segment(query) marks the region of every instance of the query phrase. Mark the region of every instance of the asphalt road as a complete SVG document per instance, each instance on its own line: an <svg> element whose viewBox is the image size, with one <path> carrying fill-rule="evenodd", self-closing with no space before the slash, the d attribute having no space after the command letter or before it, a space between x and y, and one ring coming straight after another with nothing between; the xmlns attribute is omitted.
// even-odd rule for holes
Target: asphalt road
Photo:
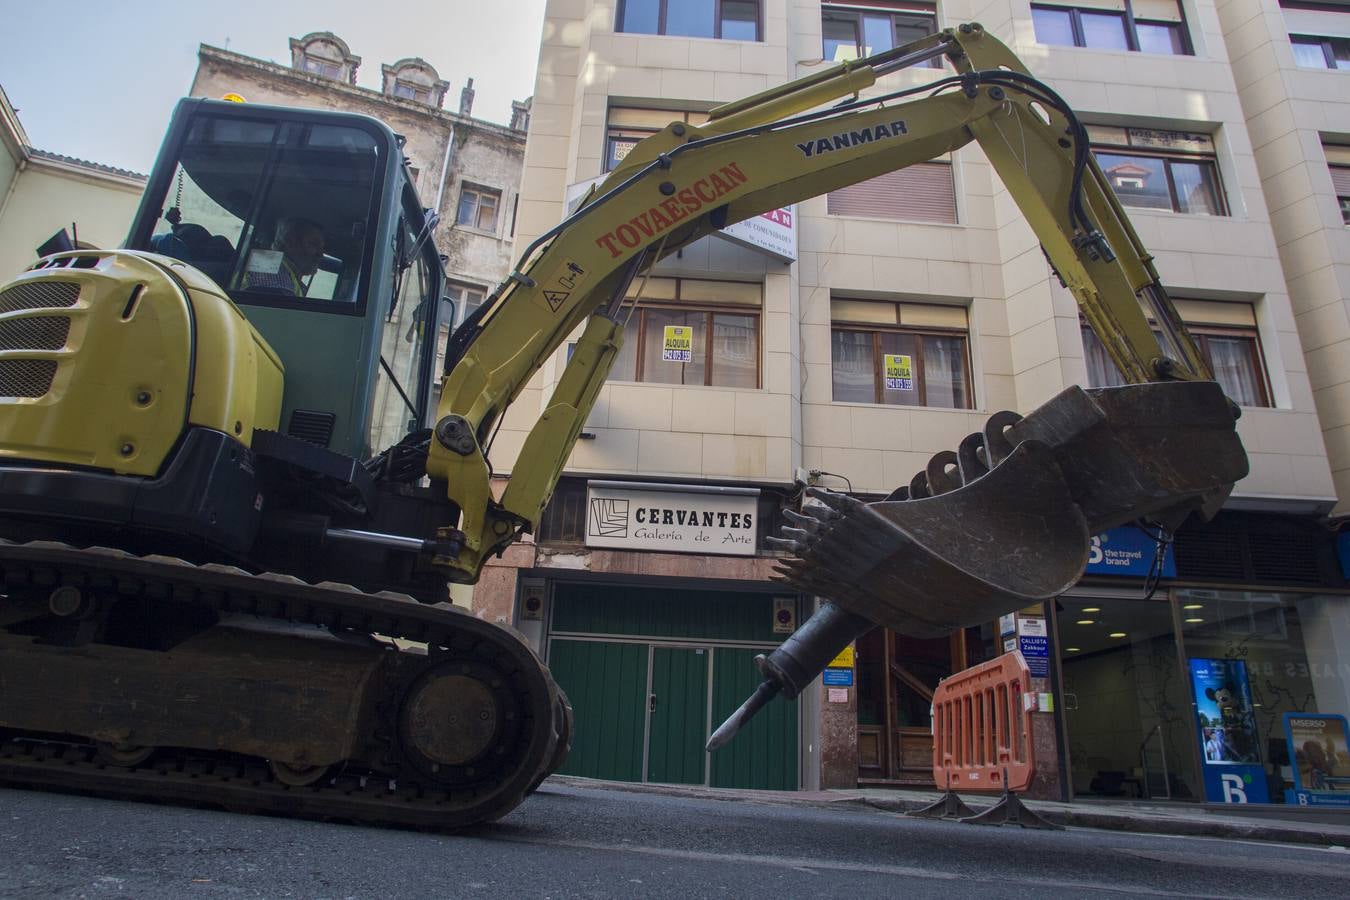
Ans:
<svg viewBox="0 0 1350 900"><path fill-rule="evenodd" d="M1117 893L1239 897L1345 897L1350 876L1350 851L1271 844L1127 834L1081 829L1050 833L915 820L860 807L836 808L708 800L548 784L502 822L457 835L381 829L0 789L0 897L182 898L247 897L400 898L429 897L849 897L1084 897Z"/></svg>

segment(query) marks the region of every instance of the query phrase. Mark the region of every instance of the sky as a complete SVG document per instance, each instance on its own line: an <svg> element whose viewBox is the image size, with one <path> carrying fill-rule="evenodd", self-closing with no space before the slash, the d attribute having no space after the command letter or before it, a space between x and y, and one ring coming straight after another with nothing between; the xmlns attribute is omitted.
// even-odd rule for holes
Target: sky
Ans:
<svg viewBox="0 0 1350 900"><path fill-rule="evenodd" d="M175 102L188 92L195 72L197 48L201 42L289 66L289 38L326 30L340 36L361 60L357 85L379 90L382 64L419 56L431 63L450 85L444 107L457 110L460 91L468 77L474 77L474 117L508 124L512 100L523 100L532 93L543 19L544 0L247 0L68 0L57 7L29 0L0 0L0 82L35 148L148 174Z"/></svg>

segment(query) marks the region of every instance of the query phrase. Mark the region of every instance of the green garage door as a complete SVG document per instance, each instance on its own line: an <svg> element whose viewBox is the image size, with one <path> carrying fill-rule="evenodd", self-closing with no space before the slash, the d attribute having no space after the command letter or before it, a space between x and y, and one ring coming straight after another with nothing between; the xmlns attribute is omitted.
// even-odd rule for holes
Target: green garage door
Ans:
<svg viewBox="0 0 1350 900"><path fill-rule="evenodd" d="M576 720L573 749L561 773L602 779L714 785L720 787L795 790L799 783L798 701L775 700L755 718L729 746L709 756L703 748L710 730L732 713L760 682L752 659L783 639L772 632L773 598L768 594L601 585L555 585L548 664L573 704Z"/></svg>
<svg viewBox="0 0 1350 900"><path fill-rule="evenodd" d="M769 703L738 734L730 744L711 754L711 786L774 790L796 790L798 786L798 700L787 701L780 696ZM715 728L739 707L760 682L761 678L752 660L761 650L719 647L714 652L712 719Z"/></svg>
<svg viewBox="0 0 1350 900"><path fill-rule="evenodd" d="M707 733L707 695L709 654L706 648L652 646L652 686L649 701L650 709L647 782L704 785L706 764L704 747Z"/></svg>
<svg viewBox="0 0 1350 900"><path fill-rule="evenodd" d="M567 694L574 710L575 722L572 748L560 773L587 777L626 781L644 781L642 769L645 722L648 646L644 644L582 641L555 639L550 644L549 664L556 680Z"/></svg>

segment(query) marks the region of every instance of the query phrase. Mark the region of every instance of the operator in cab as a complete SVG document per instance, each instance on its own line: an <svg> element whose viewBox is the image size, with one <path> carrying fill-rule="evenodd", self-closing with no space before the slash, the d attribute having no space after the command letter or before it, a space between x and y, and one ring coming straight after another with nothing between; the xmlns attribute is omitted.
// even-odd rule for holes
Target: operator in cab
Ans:
<svg viewBox="0 0 1350 900"><path fill-rule="evenodd" d="M300 216L288 216L278 220L272 249L282 252L280 261L275 271L266 271L271 267L251 265L245 279L245 288L289 293L302 297L306 295L309 279L317 270L325 250L326 240L323 228L317 222Z"/></svg>

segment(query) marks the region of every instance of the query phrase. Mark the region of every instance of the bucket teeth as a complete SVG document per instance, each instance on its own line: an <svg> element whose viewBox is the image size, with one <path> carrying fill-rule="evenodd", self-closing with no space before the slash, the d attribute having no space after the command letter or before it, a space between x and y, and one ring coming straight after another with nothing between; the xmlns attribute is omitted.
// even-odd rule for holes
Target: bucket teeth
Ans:
<svg viewBox="0 0 1350 900"><path fill-rule="evenodd" d="M785 509L783 512L784 517L789 521L809 531L813 532L818 528L826 524L823 516L819 518L815 515L799 513L790 509ZM836 518L836 516L832 515L828 518Z"/></svg>

